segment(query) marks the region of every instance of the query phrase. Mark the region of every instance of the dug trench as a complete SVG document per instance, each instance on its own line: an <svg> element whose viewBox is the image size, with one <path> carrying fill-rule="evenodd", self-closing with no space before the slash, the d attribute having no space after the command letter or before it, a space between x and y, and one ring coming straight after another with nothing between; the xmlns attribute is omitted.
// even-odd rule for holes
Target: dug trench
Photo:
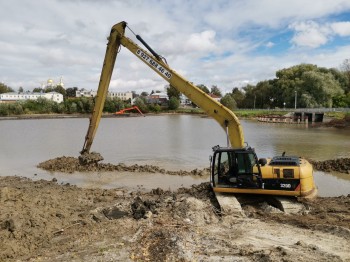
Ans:
<svg viewBox="0 0 350 262"><path fill-rule="evenodd" d="M350 243L350 196L319 198L309 201L298 199L303 208L297 214L287 214L272 205L270 201L263 197L242 196L238 198L243 210L242 214L229 215L222 212L208 183L171 191L158 188L150 191L129 191L125 189L89 189L67 184L58 184L55 179L51 181L40 180L36 181L19 177L0 177L0 261L350 261L350 254L348 250ZM62 171L68 173L86 168L103 172L101 164L93 163L88 167L82 167L76 158L63 157L41 163L39 167ZM182 171L176 175L205 175L206 170L198 170L193 173ZM143 172L169 172L149 165L149 170ZM103 164L115 171L119 171L113 165ZM118 165L121 170L128 167L124 165ZM132 166L137 173L140 166Z"/></svg>

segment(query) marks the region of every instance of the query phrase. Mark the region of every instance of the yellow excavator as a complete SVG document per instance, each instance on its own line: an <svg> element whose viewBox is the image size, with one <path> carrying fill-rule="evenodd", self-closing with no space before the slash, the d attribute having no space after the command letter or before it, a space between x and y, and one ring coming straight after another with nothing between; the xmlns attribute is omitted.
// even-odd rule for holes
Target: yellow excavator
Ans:
<svg viewBox="0 0 350 262"><path fill-rule="evenodd" d="M233 112L215 100L169 67L164 57L158 54L137 34L136 37L148 51L140 47L129 38L125 36L125 30L128 26L126 22L120 22L112 27L109 37L98 89L94 107L82 151L81 156L88 155L101 118L103 108L115 63L120 47L123 46L168 82L173 87L189 98L192 102L205 111L205 113L215 119L221 127L225 130L227 139L227 147L213 146L213 155L211 159L211 176L210 181L214 191L220 193L237 193L260 194L304 197L316 194L316 187L314 182L312 165L301 157L281 155L266 159L258 159L254 149L245 144L242 128L238 119Z"/></svg>

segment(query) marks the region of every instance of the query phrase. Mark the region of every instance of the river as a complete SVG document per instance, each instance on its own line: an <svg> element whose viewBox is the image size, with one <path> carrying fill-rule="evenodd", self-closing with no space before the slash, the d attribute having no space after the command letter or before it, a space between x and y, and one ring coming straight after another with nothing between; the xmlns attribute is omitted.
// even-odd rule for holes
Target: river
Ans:
<svg viewBox="0 0 350 262"><path fill-rule="evenodd" d="M160 116L109 118L103 118L91 149L100 153L105 157L104 163L148 164L155 165L171 170L191 170L197 168L201 169L209 166L209 158L212 146L226 144L225 133L213 119L199 116L183 115L164 115ZM46 160L62 156L78 156L83 144L89 121L85 118L65 118L67 119L0 120L0 136L1 140L0 161L0 176L16 175L28 177L34 179L51 179L55 177L59 183L69 183L87 187L98 187L111 188L116 187L143 188L147 189L159 187L172 189L205 181L209 178L182 177L158 174L123 173L119 174L112 173L100 174L72 174L52 173L36 168L37 164ZM281 154L285 151L287 155L294 155L301 156L315 160L323 160L344 157L350 157L350 131L322 128L314 128L301 125L290 125L261 123L251 120L241 120L246 142L256 149L258 157L269 157ZM315 180L321 196L333 196L350 194L350 175L337 173L328 173L315 171Z"/></svg>

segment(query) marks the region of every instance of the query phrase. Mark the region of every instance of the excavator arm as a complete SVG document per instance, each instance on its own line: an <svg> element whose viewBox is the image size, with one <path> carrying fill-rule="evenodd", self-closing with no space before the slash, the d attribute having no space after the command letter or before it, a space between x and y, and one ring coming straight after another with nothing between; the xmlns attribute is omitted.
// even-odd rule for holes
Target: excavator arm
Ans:
<svg viewBox="0 0 350 262"><path fill-rule="evenodd" d="M124 114L126 111L135 110L137 110L143 117L144 115L141 111L137 106L132 106L132 107L124 109L121 110L116 112L115 114L118 115Z"/></svg>
<svg viewBox="0 0 350 262"><path fill-rule="evenodd" d="M145 43L140 36L136 36L146 47L150 53L139 46L130 39L125 36L126 22L120 22L112 27L108 42L105 56L101 75L95 103L88 130L86 135L82 153L89 153L97 129L101 118L103 108L117 55L121 45L128 49L132 53L168 82L172 86L189 98L194 103L206 112L206 114L214 118L226 132L228 146L236 148L244 148L244 138L242 129L238 119L234 113L220 103L216 101L200 89L181 76L168 66L166 62Z"/></svg>

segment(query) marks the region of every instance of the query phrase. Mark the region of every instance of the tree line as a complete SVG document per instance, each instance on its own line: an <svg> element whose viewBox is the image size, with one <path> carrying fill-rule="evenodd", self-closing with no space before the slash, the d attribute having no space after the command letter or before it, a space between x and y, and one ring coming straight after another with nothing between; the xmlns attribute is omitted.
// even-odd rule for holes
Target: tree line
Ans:
<svg viewBox="0 0 350 262"><path fill-rule="evenodd" d="M240 89L236 87L222 98L221 102L230 108L260 108L264 109L271 108L303 108L334 107L339 108L350 107L350 60L346 59L342 65L340 70L333 68L329 69L310 64L302 64L279 70L276 73L276 78L259 82L255 85L248 85Z"/></svg>
<svg viewBox="0 0 350 262"><path fill-rule="evenodd" d="M214 85L210 89L203 84L197 85L203 92L213 94L221 98L220 102L231 109L242 108L257 108L261 109L276 108L295 108L338 107L350 107L350 59L346 59L340 67L340 69L319 67L311 64L301 64L283 69L277 71L274 79L261 81L254 85L249 84L241 88L234 87L231 92L227 93L223 96L220 88ZM42 89L37 87L33 92L48 92L55 91L61 93L64 97L64 102L58 104L43 98L36 100L29 100L12 103L4 103L0 104L0 116L42 113L64 113L68 114L77 113L91 113L94 105L94 99L85 97L76 98L75 94L78 89L77 87L73 87L65 89L59 86ZM134 91L134 105L138 106L142 112L159 112L163 110L174 110L178 108L180 104L180 92L170 85L166 87L169 100L166 105L162 104L149 104L146 97L149 93L143 92L138 96ZM131 106L131 100L123 101L118 98L107 98L104 107L104 112L108 112L112 113ZM0 82L0 93L13 92L12 88ZM21 86L18 92L24 92Z"/></svg>

